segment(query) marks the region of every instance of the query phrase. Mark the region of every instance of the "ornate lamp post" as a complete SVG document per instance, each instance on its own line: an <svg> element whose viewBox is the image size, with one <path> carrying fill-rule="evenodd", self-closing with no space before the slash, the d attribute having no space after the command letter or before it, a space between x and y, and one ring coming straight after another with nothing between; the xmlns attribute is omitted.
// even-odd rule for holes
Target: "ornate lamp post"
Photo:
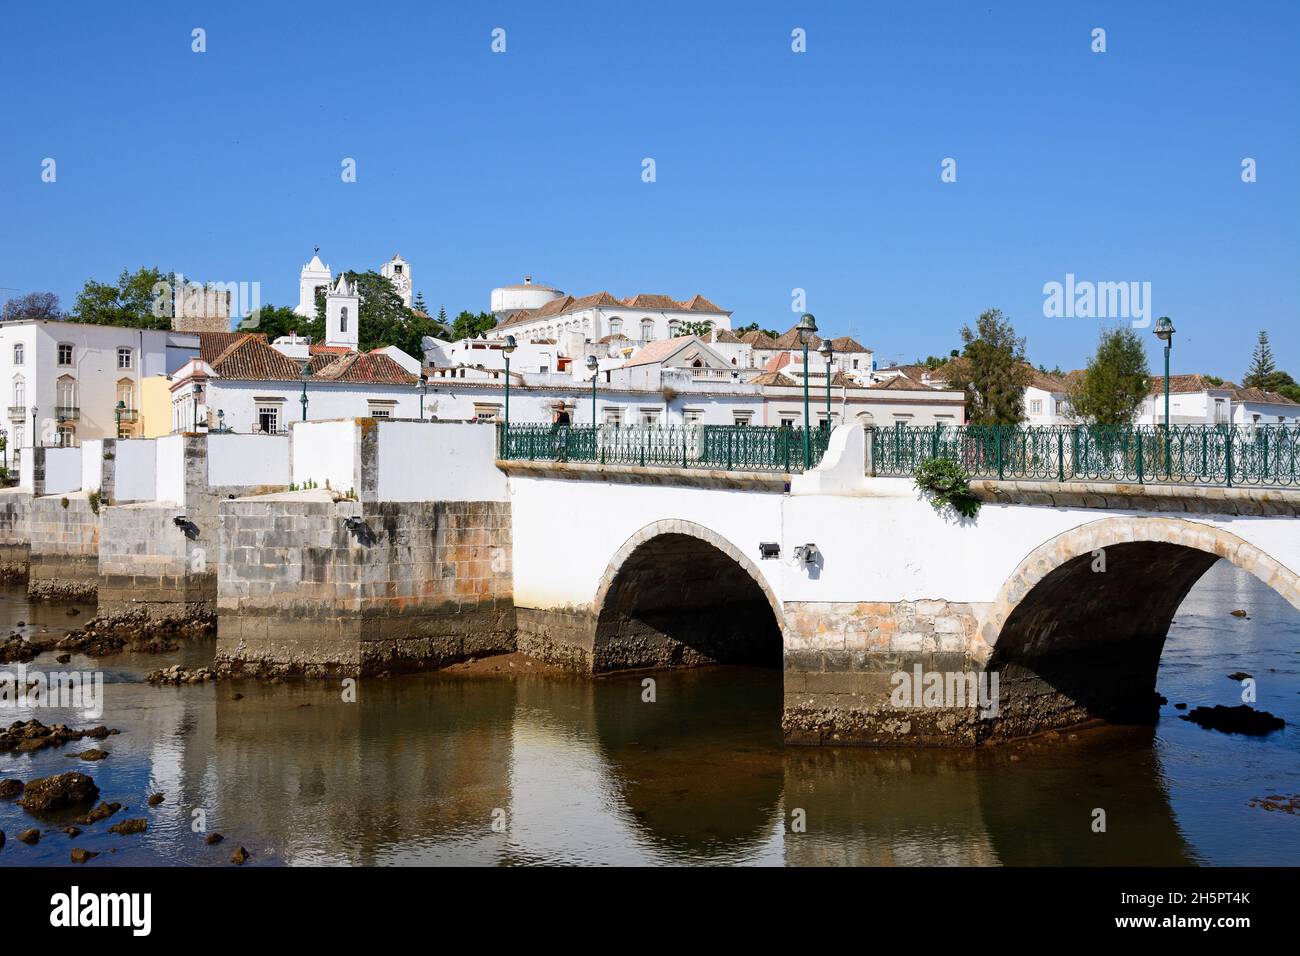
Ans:
<svg viewBox="0 0 1300 956"><path fill-rule="evenodd" d="M509 398L510 376L510 356L517 347L517 341L513 335L507 335L503 347L505 371L504 414L504 423L508 434L509 420Z"/></svg>
<svg viewBox="0 0 1300 956"><path fill-rule="evenodd" d="M37 406L33 405L30 410L32 417L32 430L33 448L37 447L37 425L36 425L38 410Z"/></svg>
<svg viewBox="0 0 1300 956"><path fill-rule="evenodd" d="M193 431L197 433L198 412L199 402L201 391L201 387L199 383L195 382L192 388L193 404Z"/></svg>
<svg viewBox="0 0 1300 956"><path fill-rule="evenodd" d="M1165 448L1166 476L1169 477L1171 470L1170 451L1170 356L1175 328L1170 318L1165 315L1157 319L1153 332L1164 344L1164 418L1163 427L1165 439Z"/></svg>
<svg viewBox="0 0 1300 956"><path fill-rule="evenodd" d="M586 366L592 373L592 404L593 428L597 427L597 413L596 394L598 371L598 361L594 355L589 355L586 362Z"/></svg>
<svg viewBox="0 0 1300 956"><path fill-rule="evenodd" d="M825 426L828 431L831 426L831 393L832 363L834 355L833 347L829 339L823 340L823 342L819 352L825 361L827 382L826 383L826 421Z"/></svg>
<svg viewBox="0 0 1300 956"><path fill-rule="evenodd" d="M803 438L804 466L805 471L810 470L811 464L810 423L809 399L808 362L809 345L817 330L817 326L813 315L806 313L801 317L797 326L799 338L802 344L803 364L804 419Z"/></svg>
<svg viewBox="0 0 1300 956"><path fill-rule="evenodd" d="M425 397L428 387L428 376L422 371L419 377L420 401L420 406L419 417L422 422L424 419L424 411Z"/></svg>
<svg viewBox="0 0 1300 956"><path fill-rule="evenodd" d="M218 409L217 415L218 419L218 431L225 434L226 428L224 424L224 410Z"/></svg>
<svg viewBox="0 0 1300 956"><path fill-rule="evenodd" d="M125 404L124 400L119 400L115 407L116 433L116 437L120 439L121 437L121 417L122 413L125 409Z"/></svg>
<svg viewBox="0 0 1300 956"><path fill-rule="evenodd" d="M302 408L302 421L307 421L308 405L309 401L307 393L307 383L309 375L308 364L304 364L300 374L302 389L300 400Z"/></svg>

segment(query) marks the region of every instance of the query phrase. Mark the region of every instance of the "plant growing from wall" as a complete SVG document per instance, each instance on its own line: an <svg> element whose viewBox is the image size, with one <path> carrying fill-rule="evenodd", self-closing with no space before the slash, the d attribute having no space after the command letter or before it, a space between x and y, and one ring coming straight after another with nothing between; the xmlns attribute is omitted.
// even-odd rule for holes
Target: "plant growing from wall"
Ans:
<svg viewBox="0 0 1300 956"><path fill-rule="evenodd" d="M917 469L914 476L917 487L927 498L936 512L942 512L948 508L964 518L976 518L982 504L969 487L969 477L962 467L955 462L941 458L927 458Z"/></svg>
<svg viewBox="0 0 1300 956"><path fill-rule="evenodd" d="M62 508L67 509L70 503L68 498L65 496L61 498L61 504Z"/></svg>
<svg viewBox="0 0 1300 956"><path fill-rule="evenodd" d="M98 515L100 511L101 499L101 493L99 490L95 490L89 493L88 500L93 513Z"/></svg>

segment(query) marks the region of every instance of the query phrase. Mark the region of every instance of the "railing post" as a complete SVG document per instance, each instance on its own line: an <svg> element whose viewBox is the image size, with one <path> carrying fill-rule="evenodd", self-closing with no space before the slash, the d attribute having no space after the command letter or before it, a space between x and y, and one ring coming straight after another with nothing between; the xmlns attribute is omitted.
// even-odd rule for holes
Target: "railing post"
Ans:
<svg viewBox="0 0 1300 956"><path fill-rule="evenodd" d="M995 432L995 450L998 479L1003 481L1005 472L1005 466L1002 437L1002 426L994 426Z"/></svg>
<svg viewBox="0 0 1300 956"><path fill-rule="evenodd" d="M1225 434L1227 435L1225 452L1226 466L1226 482L1228 487L1233 487L1233 482L1234 463L1233 458L1233 438L1235 430L1230 424Z"/></svg>
<svg viewBox="0 0 1300 956"><path fill-rule="evenodd" d="M1144 470L1142 433L1139 426L1136 432L1136 463L1137 479L1140 484L1144 483Z"/></svg>
<svg viewBox="0 0 1300 956"><path fill-rule="evenodd" d="M1056 435L1057 439L1058 463L1058 481L1063 483L1065 479L1064 454L1064 437L1062 432L1058 430Z"/></svg>

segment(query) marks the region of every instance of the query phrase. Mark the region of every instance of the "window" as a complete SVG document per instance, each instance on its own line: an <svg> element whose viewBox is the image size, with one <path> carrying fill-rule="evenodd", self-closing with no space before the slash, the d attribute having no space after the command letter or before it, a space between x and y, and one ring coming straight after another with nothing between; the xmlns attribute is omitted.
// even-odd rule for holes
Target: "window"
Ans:
<svg viewBox="0 0 1300 956"><path fill-rule="evenodd" d="M68 424L60 424L58 427L58 447L76 447L76 437L75 426Z"/></svg>
<svg viewBox="0 0 1300 956"><path fill-rule="evenodd" d="M610 407L606 406L604 410L604 422L607 426L618 427L622 424L622 409L617 407Z"/></svg>
<svg viewBox="0 0 1300 956"><path fill-rule="evenodd" d="M780 417L780 427L792 429L796 426L796 418L792 415L787 414Z"/></svg>
<svg viewBox="0 0 1300 956"><path fill-rule="evenodd" d="M23 343L15 343L13 347L13 365L20 365L24 364L24 347Z"/></svg>
<svg viewBox="0 0 1300 956"><path fill-rule="evenodd" d="M474 403L474 421L481 423L490 423L495 422L499 419L502 406L496 404Z"/></svg>
<svg viewBox="0 0 1300 956"><path fill-rule="evenodd" d="M372 418L391 418L396 405L395 401L373 400L368 403L368 415Z"/></svg>
<svg viewBox="0 0 1300 956"><path fill-rule="evenodd" d="M24 445L24 425L14 425L14 436L15 448L22 448Z"/></svg>
<svg viewBox="0 0 1300 956"><path fill-rule="evenodd" d="M391 418L391 408L373 408L369 409L369 416L373 418Z"/></svg>
<svg viewBox="0 0 1300 956"><path fill-rule="evenodd" d="M683 411L683 424L688 425L697 425L701 423L703 414L702 410L696 409L687 409Z"/></svg>
<svg viewBox="0 0 1300 956"><path fill-rule="evenodd" d="M402 274L403 268L401 264L395 264L394 269L395 274L399 275Z"/></svg>
<svg viewBox="0 0 1300 956"><path fill-rule="evenodd" d="M733 413L733 423L737 426L747 426L751 425L753 413L749 411L739 411Z"/></svg>
<svg viewBox="0 0 1300 956"><path fill-rule="evenodd" d="M68 417L77 406L77 385L74 379L66 377L58 379L57 388L57 404L59 417Z"/></svg>
<svg viewBox="0 0 1300 956"><path fill-rule="evenodd" d="M13 409L17 409L20 415L24 414L25 398L25 380L21 376L14 378L13 387L13 400L12 405Z"/></svg>
<svg viewBox="0 0 1300 956"><path fill-rule="evenodd" d="M133 368L133 350L127 347L119 347L117 350L117 368L120 370L128 370Z"/></svg>
<svg viewBox="0 0 1300 956"><path fill-rule="evenodd" d="M668 325L668 333L670 338L679 337L681 324L679 320L671 320Z"/></svg>
<svg viewBox="0 0 1300 956"><path fill-rule="evenodd" d="M348 329L348 308L345 306L340 309L340 333L347 333Z"/></svg>
<svg viewBox="0 0 1300 956"><path fill-rule="evenodd" d="M622 320L618 318L611 318L609 321L609 333L611 336L622 335Z"/></svg>
<svg viewBox="0 0 1300 956"><path fill-rule="evenodd" d="M1041 415L1042 413L1043 404L1041 399L1035 399L1030 402L1030 414L1035 415Z"/></svg>
<svg viewBox="0 0 1300 956"><path fill-rule="evenodd" d="M257 426L259 431L269 434L273 434L279 431L279 407L274 405L258 405L257 410Z"/></svg>
<svg viewBox="0 0 1300 956"><path fill-rule="evenodd" d="M58 366L69 366L73 365L74 348L72 344L64 343L60 343L57 348L58 362Z"/></svg>
<svg viewBox="0 0 1300 956"><path fill-rule="evenodd" d="M660 420L660 409L642 409L640 413L640 424L643 426L655 426L659 424Z"/></svg>
<svg viewBox="0 0 1300 956"><path fill-rule="evenodd" d="M654 337L654 323L652 319L647 318L642 320L640 324L641 334L641 342L646 343L653 341Z"/></svg>

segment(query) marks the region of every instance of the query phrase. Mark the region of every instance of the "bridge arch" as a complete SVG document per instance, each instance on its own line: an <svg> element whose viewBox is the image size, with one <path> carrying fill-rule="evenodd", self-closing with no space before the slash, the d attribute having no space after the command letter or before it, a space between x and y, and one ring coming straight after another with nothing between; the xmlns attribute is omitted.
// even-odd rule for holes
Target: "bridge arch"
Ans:
<svg viewBox="0 0 1300 956"><path fill-rule="evenodd" d="M593 605L596 621L592 659L594 672L726 662L762 664L780 667L785 626L781 605L765 577L753 561L723 535L688 520L668 519L651 522L627 539L612 558L597 587Z"/></svg>
<svg viewBox="0 0 1300 956"><path fill-rule="evenodd" d="M1155 685L1161 651L1174 616L1190 589L1220 557L1260 578L1300 609L1300 576L1257 546L1217 525L1170 517L1118 516L1090 522L1060 534L1032 551L1008 578L984 618L980 633L986 669L1000 674L1001 708L994 735L1014 736L1094 718L1126 723L1153 723L1157 713Z"/></svg>

